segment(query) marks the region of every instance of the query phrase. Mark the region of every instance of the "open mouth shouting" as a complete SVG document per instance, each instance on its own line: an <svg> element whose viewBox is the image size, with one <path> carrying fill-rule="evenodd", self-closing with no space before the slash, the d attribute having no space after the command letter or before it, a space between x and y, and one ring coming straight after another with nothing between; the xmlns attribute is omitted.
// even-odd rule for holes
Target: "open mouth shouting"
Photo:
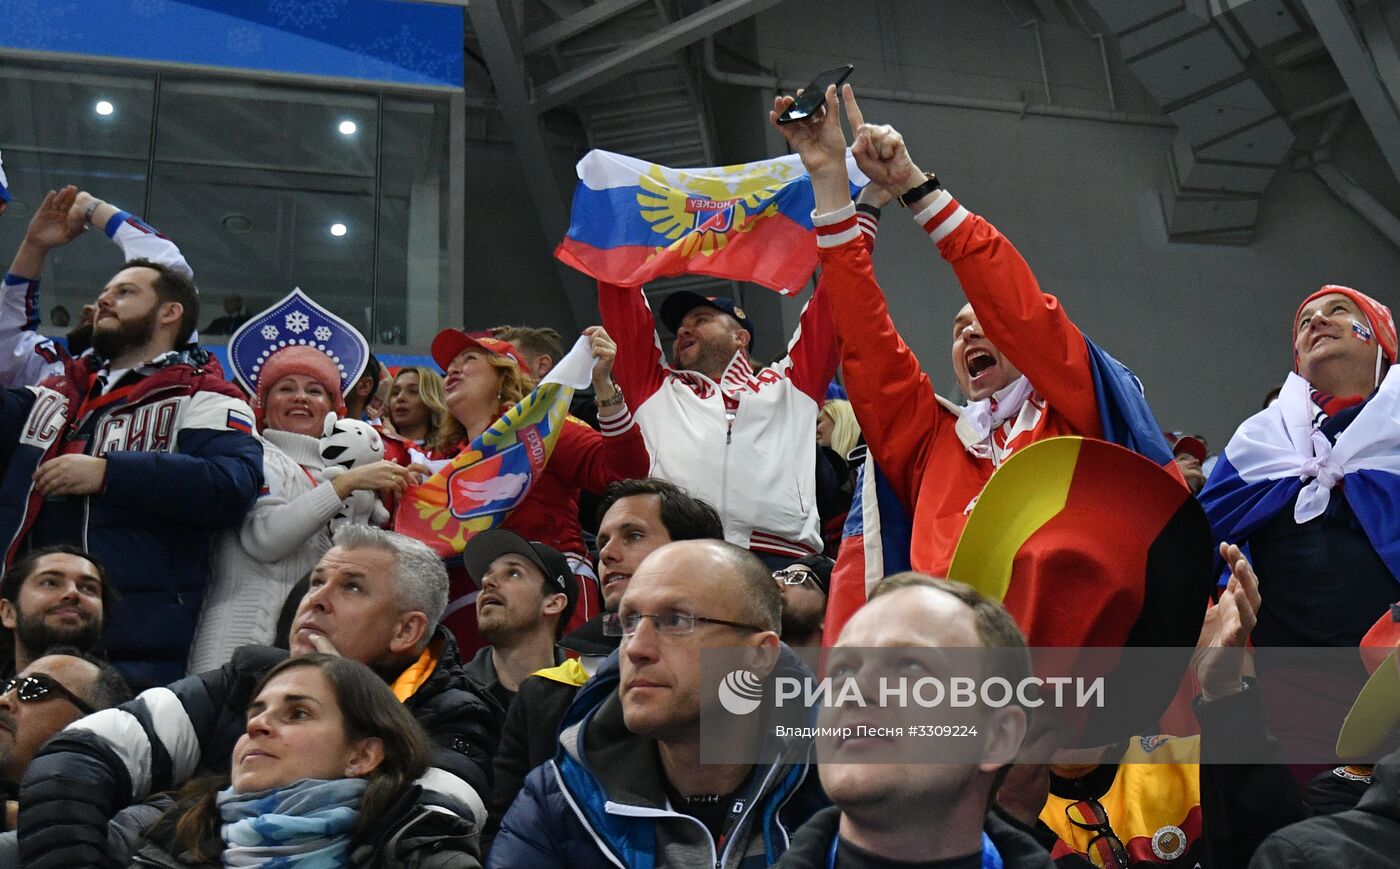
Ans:
<svg viewBox="0 0 1400 869"><path fill-rule="evenodd" d="M974 348L967 351L965 355L965 363L970 383L975 387L991 380L998 366L996 358L986 350L978 348Z"/></svg>

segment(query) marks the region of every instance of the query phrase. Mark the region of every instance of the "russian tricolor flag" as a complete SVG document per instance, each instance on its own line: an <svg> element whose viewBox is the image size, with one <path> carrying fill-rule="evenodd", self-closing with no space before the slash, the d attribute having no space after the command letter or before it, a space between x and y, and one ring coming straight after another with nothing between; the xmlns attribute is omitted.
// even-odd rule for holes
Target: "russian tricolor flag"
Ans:
<svg viewBox="0 0 1400 869"><path fill-rule="evenodd" d="M817 265L818 255L811 215L815 204L810 183L797 154L729 167L674 169L608 151L592 150L576 165L580 182L575 191L570 229L555 253L560 260L600 281L622 286L640 286L656 278L686 274L701 274L728 279L751 281L792 296L802 289ZM848 151L847 164L853 195L869 181L856 167Z"/></svg>
<svg viewBox="0 0 1400 869"><path fill-rule="evenodd" d="M8 182L3 167L3 161L0 159L0 202L6 203L10 201L10 195L7 188Z"/></svg>
<svg viewBox="0 0 1400 869"><path fill-rule="evenodd" d="M1281 389L1278 402L1244 421L1229 442L1199 497L1218 539L1241 542L1282 510L1292 508L1295 520L1300 524L1322 515L1331 497L1345 497L1378 555L1393 575L1400 580L1400 366L1394 366L1365 406L1332 443L1313 427L1313 411L1308 382L1292 372Z"/></svg>

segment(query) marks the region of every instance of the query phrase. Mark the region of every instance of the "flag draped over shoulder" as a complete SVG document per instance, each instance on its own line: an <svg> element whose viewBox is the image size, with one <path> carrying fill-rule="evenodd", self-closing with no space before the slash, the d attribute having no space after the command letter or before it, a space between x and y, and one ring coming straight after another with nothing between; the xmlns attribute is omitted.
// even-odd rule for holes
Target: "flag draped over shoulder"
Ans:
<svg viewBox="0 0 1400 869"><path fill-rule="evenodd" d="M791 296L800 291L816 267L818 255L811 215L815 203L808 177L797 154L727 167L674 169L619 154L594 149L576 164L580 181L575 192L568 234L556 250L557 259L601 281L624 286L639 286L660 277L697 274L754 282ZM853 194L868 182L847 152L847 166Z"/></svg>
<svg viewBox="0 0 1400 869"><path fill-rule="evenodd" d="M588 385L593 362L588 338L583 336L537 388L511 408L438 473L406 492L395 515L394 530L424 541L445 559L459 554L473 535L501 525L514 507L523 501L543 470L554 450L575 390Z"/></svg>
<svg viewBox="0 0 1400 869"><path fill-rule="evenodd" d="M910 568L911 518L885 479L868 459L861 471L861 475L843 534L838 560L833 573L823 636L824 644L833 644L846 620L866 601L868 594L883 577ZM1163 466L1173 467L1174 457L1145 398L1141 384L1132 371L1086 337L1104 440L1126 447Z"/></svg>
<svg viewBox="0 0 1400 869"><path fill-rule="evenodd" d="M1400 366L1393 366L1377 391L1333 443L1314 427L1310 387L1305 379L1290 372L1276 403L1246 420L1233 435L1200 497L1217 538L1234 542L1243 541L1282 510L1292 508L1295 520L1300 524L1322 515L1333 496L1345 496L1375 551L1394 577L1400 580Z"/></svg>

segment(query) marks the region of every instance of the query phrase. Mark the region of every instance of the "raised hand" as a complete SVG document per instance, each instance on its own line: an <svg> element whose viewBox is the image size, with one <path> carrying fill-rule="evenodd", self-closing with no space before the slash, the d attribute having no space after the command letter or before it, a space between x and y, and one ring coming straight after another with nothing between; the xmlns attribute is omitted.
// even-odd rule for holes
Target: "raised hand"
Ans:
<svg viewBox="0 0 1400 869"><path fill-rule="evenodd" d="M1220 543L1220 555L1230 569L1231 578L1217 603L1207 614L1192 663L1205 699L1209 700L1238 692L1244 671L1247 641L1257 621L1257 615L1261 602L1257 578L1248 560L1237 545Z"/></svg>
<svg viewBox="0 0 1400 869"><path fill-rule="evenodd" d="M75 228L68 222L68 215L78 194L77 188L70 185L58 191L50 191L32 217L24 238L24 244L43 252L66 244L82 232L82 227Z"/></svg>
<svg viewBox="0 0 1400 869"><path fill-rule="evenodd" d="M836 100L836 86L831 84L826 93L824 110L806 119L790 124L777 124L777 117L795 101L791 96L775 97L774 107L769 116L770 123L800 156L804 166L813 178L839 174L845 177L845 155L847 144Z"/></svg>
<svg viewBox="0 0 1400 869"><path fill-rule="evenodd" d="M901 134L890 125L874 125L866 123L850 85L846 85L841 89L846 112L855 134L852 152L858 166L874 184L879 185L893 198L924 182L924 174L910 157Z"/></svg>

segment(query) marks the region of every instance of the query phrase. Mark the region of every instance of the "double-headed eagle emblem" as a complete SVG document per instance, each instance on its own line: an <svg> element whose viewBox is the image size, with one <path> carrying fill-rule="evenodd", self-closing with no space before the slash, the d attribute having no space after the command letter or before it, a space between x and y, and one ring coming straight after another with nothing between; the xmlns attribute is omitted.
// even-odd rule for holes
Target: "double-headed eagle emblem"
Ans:
<svg viewBox="0 0 1400 869"><path fill-rule="evenodd" d="M778 214L777 194L801 173L782 163L767 162L720 167L718 175L699 175L672 169L674 178L669 180L655 164L638 179L643 191L636 195L642 214L655 232L670 240L669 246L655 248L656 252L675 251L686 258L696 255L709 256L724 248L736 233L749 233L762 219Z"/></svg>

